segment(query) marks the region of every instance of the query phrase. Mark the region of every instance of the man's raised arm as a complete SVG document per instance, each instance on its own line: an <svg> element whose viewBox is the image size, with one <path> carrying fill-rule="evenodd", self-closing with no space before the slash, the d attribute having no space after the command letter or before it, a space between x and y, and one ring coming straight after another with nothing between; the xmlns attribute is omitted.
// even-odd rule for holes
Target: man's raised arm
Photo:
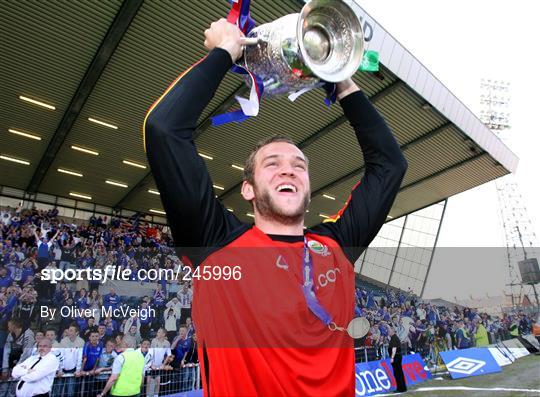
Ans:
<svg viewBox="0 0 540 397"><path fill-rule="evenodd" d="M407 168L407 162L394 136L382 117L369 100L359 89L351 79L350 80L338 84L337 95L346 116L354 130L364 157L364 175L359 183L353 188L350 198L347 203L335 218L329 220L319 226L323 231L332 235L338 240L353 264L376 235L385 221L397 194Z"/></svg>
<svg viewBox="0 0 540 397"><path fill-rule="evenodd" d="M241 32L236 26L221 20L214 23L205 32L205 46L211 51L208 55L178 78L152 106L145 119L143 127L145 149L177 247L206 247L218 244L221 238L240 225L239 220L222 206L215 198L211 180L203 160L199 156L193 140L193 134L199 117L214 95L219 85L232 64L241 54Z"/></svg>

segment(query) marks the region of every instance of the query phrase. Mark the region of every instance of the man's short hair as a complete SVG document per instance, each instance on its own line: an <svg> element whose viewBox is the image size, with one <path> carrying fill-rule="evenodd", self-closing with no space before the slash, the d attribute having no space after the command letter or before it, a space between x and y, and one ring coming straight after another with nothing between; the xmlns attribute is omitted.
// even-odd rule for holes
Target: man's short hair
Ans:
<svg viewBox="0 0 540 397"><path fill-rule="evenodd" d="M277 134L270 137L264 139L258 142L252 150L245 162L243 174L243 179L253 185L254 180L255 157L259 150L265 146L277 142L283 142L288 143L292 145L297 146L291 138L287 136ZM307 162L307 156L306 159Z"/></svg>
<svg viewBox="0 0 540 397"><path fill-rule="evenodd" d="M39 348L39 345L46 344L52 347L52 344L53 342L47 338L43 338L43 339L39 341L38 346Z"/></svg>
<svg viewBox="0 0 540 397"><path fill-rule="evenodd" d="M9 321L12 325L13 326L18 329L22 329L23 327L23 323L21 319L17 318L11 318Z"/></svg>

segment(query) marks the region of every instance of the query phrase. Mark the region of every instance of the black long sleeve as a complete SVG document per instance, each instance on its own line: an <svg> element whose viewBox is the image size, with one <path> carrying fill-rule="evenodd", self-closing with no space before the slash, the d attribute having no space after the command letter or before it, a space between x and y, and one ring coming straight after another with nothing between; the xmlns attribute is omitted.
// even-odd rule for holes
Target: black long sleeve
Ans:
<svg viewBox="0 0 540 397"><path fill-rule="evenodd" d="M392 133L379 113L364 94L359 91L345 97L340 102L345 114L354 130L364 157L365 171L363 178L353 189L347 205L340 211L336 217L313 228L313 230L330 235L338 241L353 264L376 235L384 223L394 201L407 168L407 163Z"/></svg>
<svg viewBox="0 0 540 397"><path fill-rule="evenodd" d="M147 155L171 229L176 247L191 248L218 246L223 239L242 224L233 214L226 210L215 197L211 179L203 159L199 156L193 140L193 136L199 117L214 95L220 83L232 64L229 53L222 49L216 48L205 58L177 79L148 112L143 128Z"/></svg>

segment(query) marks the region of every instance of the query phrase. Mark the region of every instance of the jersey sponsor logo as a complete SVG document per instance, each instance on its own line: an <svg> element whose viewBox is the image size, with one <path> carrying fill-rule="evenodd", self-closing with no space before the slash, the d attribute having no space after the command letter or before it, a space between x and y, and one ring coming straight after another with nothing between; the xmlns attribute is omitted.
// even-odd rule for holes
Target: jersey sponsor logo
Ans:
<svg viewBox="0 0 540 397"><path fill-rule="evenodd" d="M481 368L486 365L485 361L464 357L459 357L449 362L451 363L446 364L447 368L450 372L454 372L469 375L477 371Z"/></svg>
<svg viewBox="0 0 540 397"><path fill-rule="evenodd" d="M318 254L323 256L327 256L331 254L327 246L315 240L309 240L308 243L308 247L313 253Z"/></svg>
<svg viewBox="0 0 540 397"><path fill-rule="evenodd" d="M329 282L330 283L334 283L336 281L338 272L339 274L342 271L338 268L332 268L334 269L330 269L325 273L321 273L317 278L318 283L321 288L327 286Z"/></svg>
<svg viewBox="0 0 540 397"><path fill-rule="evenodd" d="M279 268L286 270L288 270L289 267L287 263L282 255L278 255L276 262L276 266Z"/></svg>

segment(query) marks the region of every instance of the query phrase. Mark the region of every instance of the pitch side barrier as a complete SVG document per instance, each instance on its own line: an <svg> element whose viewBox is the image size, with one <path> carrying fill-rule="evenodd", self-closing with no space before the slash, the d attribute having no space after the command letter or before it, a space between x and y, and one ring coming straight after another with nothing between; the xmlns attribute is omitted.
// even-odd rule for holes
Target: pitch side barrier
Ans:
<svg viewBox="0 0 540 397"><path fill-rule="evenodd" d="M529 352L517 338L497 343L489 346L477 348L471 348L459 350L453 350L441 352L439 354L449 372L452 379L458 379L466 377L477 376L502 371L501 367L509 365L521 357L527 356Z"/></svg>
<svg viewBox="0 0 540 397"><path fill-rule="evenodd" d="M371 396L383 393L387 393L396 389L396 383L391 364L390 359L380 360L355 364L356 377L355 396L362 397L366 396ZM402 361L402 366L406 382L408 386L416 384L431 379L431 375L425 363L419 354L404 355Z"/></svg>

